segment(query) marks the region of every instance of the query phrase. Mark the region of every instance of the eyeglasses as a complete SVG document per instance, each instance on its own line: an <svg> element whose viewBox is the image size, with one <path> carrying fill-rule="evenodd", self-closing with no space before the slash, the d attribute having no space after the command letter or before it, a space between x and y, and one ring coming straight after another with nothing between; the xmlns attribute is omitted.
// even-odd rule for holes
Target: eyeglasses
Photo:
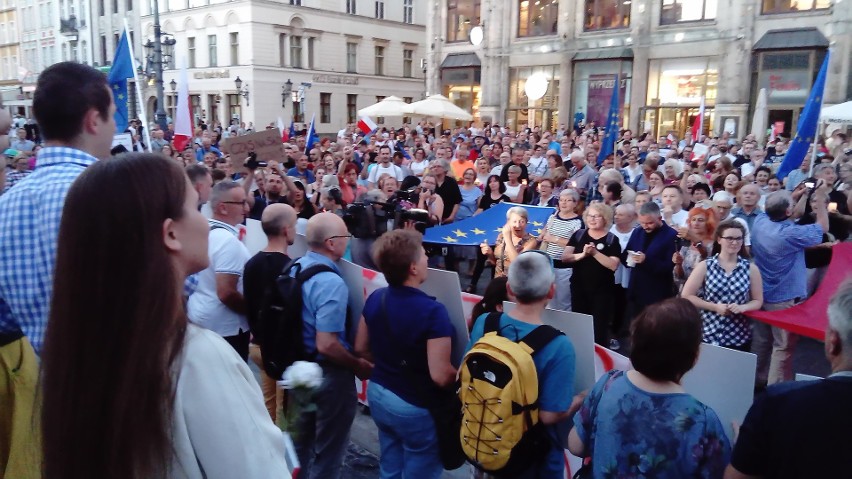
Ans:
<svg viewBox="0 0 852 479"><path fill-rule="evenodd" d="M593 215L589 214L591 215L587 215L587 219L601 219L604 217L600 215Z"/></svg>
<svg viewBox="0 0 852 479"><path fill-rule="evenodd" d="M335 235L325 238L324 242L325 241L326 241L338 238L344 238L348 239L352 238L352 235L351 234L348 234L344 235Z"/></svg>
<svg viewBox="0 0 852 479"><path fill-rule="evenodd" d="M736 237L722 236L724 237L720 237L720 239L723 239L733 243L734 242L740 242L744 240L744 237L740 236L741 237Z"/></svg>
<svg viewBox="0 0 852 479"><path fill-rule="evenodd" d="M244 201L224 201L221 203L229 204L244 205L248 204L247 200L242 200Z"/></svg>

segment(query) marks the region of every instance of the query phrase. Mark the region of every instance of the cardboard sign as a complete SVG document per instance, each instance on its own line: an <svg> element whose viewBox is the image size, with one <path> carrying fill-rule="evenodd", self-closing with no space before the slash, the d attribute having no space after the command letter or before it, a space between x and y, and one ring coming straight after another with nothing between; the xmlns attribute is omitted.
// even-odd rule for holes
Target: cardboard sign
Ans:
<svg viewBox="0 0 852 479"><path fill-rule="evenodd" d="M714 410L724 427L729 439L733 443L732 421L742 423L753 402L757 355L708 344L702 344L698 361L694 368L685 375L681 384L688 393Z"/></svg>
<svg viewBox="0 0 852 479"><path fill-rule="evenodd" d="M589 315L547 308L542 314L542 322L563 332L570 340L575 352L575 374L573 387L575 394L592 388L596 382L595 369L596 359L594 337L593 317ZM511 311L515 308L515 303L506 301L504 305L504 312L511 315Z"/></svg>
<svg viewBox="0 0 852 479"><path fill-rule="evenodd" d="M246 234L243 241L251 256L253 256L262 250L267 246L268 241L266 236L262 229L261 222L253 219L247 218L246 221ZM292 255L288 249L288 255L291 257L297 257Z"/></svg>
<svg viewBox="0 0 852 479"><path fill-rule="evenodd" d="M248 153L253 152L257 154L259 161L269 161L274 160L281 161L285 161L285 157L280 132L276 129L269 129L246 135L240 136L230 137L224 140L222 144L222 151L233 156L238 160L244 159L248 157Z"/></svg>
<svg viewBox="0 0 852 479"><path fill-rule="evenodd" d="M693 158L697 158L700 156L706 156L709 151L709 147L701 143L695 143L693 146Z"/></svg>

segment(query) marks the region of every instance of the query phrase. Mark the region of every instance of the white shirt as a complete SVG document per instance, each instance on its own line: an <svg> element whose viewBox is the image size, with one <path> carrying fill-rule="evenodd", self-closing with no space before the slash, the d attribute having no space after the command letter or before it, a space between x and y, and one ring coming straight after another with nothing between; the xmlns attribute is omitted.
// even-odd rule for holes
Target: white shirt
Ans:
<svg viewBox="0 0 852 479"><path fill-rule="evenodd" d="M245 264L251 257L245 245L238 238L238 229L212 218L209 222L211 227L216 226L209 234L208 251L210 266L197 274L198 282L197 289L189 298L187 305L188 316L191 322L225 337L237 335L240 331L250 331L246 316L235 312L219 300L216 290L216 274L238 275L237 290L243 293L243 272Z"/></svg>
<svg viewBox="0 0 852 479"><path fill-rule="evenodd" d="M272 477L289 477L288 459L294 455L292 445L270 419L263 402L262 392L248 366L222 338L212 332L191 324L187 327L182 356L174 365L173 379L176 383L172 428L173 453L168 477L185 479L226 478L264 479Z"/></svg>
<svg viewBox="0 0 852 479"><path fill-rule="evenodd" d="M530 175L535 175L542 176L547 174L549 167L546 157L531 157L529 161L528 167L528 171Z"/></svg>
<svg viewBox="0 0 852 479"><path fill-rule="evenodd" d="M687 225L688 217L688 212L685 210L681 210L678 212L672 214L672 223L668 226L675 227L683 227Z"/></svg>
<svg viewBox="0 0 852 479"><path fill-rule="evenodd" d="M492 169L489 174L489 176L493 175L500 176L502 172L504 165L500 164L499 164L493 168Z"/></svg>
<svg viewBox="0 0 852 479"><path fill-rule="evenodd" d="M629 279L631 270L620 263L615 273L615 284L619 285L623 288L627 288L629 284ZM609 231L618 238L621 247L622 253L626 250L628 242L636 228L631 229L628 233L620 233L614 223Z"/></svg>
<svg viewBox="0 0 852 479"><path fill-rule="evenodd" d="M401 169L392 163L388 163L388 167L384 167L380 162L369 172L368 183L376 184L383 174L387 174L397 179L397 181L402 181L404 177Z"/></svg>
<svg viewBox="0 0 852 479"><path fill-rule="evenodd" d="M429 161L424 158L424 160L419 162L413 161L408 165L414 175L418 176L422 176L424 171L429 165Z"/></svg>

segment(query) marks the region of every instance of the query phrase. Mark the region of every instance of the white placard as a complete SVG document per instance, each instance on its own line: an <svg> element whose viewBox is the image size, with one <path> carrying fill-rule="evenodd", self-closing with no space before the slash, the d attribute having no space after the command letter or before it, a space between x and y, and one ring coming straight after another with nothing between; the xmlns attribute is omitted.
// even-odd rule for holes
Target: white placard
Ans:
<svg viewBox="0 0 852 479"><path fill-rule="evenodd" d="M684 376L681 384L687 392L714 410L724 427L729 439L733 444L733 435L732 422L742 423L753 401L757 356L754 354L702 343L699 358L695 367Z"/></svg>
<svg viewBox="0 0 852 479"><path fill-rule="evenodd" d="M592 388L595 383L595 350L593 316L584 314L551 309L544 309L541 319L543 323L554 327L565 333L571 342L575 352L575 365L574 390L575 394ZM504 306L504 312L510 315L516 303L505 301Z"/></svg>
<svg viewBox="0 0 852 479"><path fill-rule="evenodd" d="M354 348L354 341L357 330L365 303L364 286L364 275L362 267L348 261L341 259L337 264L341 272L341 275L345 282L348 288L349 294L348 304L350 311L348 330L351 336L349 339Z"/></svg>
<svg viewBox="0 0 852 479"><path fill-rule="evenodd" d="M305 236L301 234L297 234L293 244L288 246L288 255L292 258L298 258L304 256L308 251L308 247L307 242Z"/></svg>
<svg viewBox="0 0 852 479"><path fill-rule="evenodd" d="M266 236L262 229L261 222L257 220L246 218L246 233L243 241L251 256L253 256L262 250L267 246L268 241ZM288 250L288 256L295 257L291 255Z"/></svg>
<svg viewBox="0 0 852 479"><path fill-rule="evenodd" d="M708 146L701 143L695 143L693 146L693 157L696 158L700 156L705 156L707 155L709 151L709 147Z"/></svg>
<svg viewBox="0 0 852 479"><path fill-rule="evenodd" d="M799 373L795 373L795 381L811 381L820 380L824 379L824 378L817 376Z"/></svg>
<svg viewBox="0 0 852 479"><path fill-rule="evenodd" d="M669 149L659 149L658 152L660 156L661 160L659 163L661 167L668 155L673 150Z"/></svg>
<svg viewBox="0 0 852 479"><path fill-rule="evenodd" d="M120 133L114 135L112 143L111 148L113 148L120 144L126 148L128 152L133 152L133 142L132 137L130 133Z"/></svg>
<svg viewBox="0 0 852 479"><path fill-rule="evenodd" d="M420 287L425 293L435 298L446 307L452 324L456 333L453 339L451 360L454 366L459 367L469 340L469 335L461 293L461 288L458 274L455 272L429 268L428 276L426 280Z"/></svg>

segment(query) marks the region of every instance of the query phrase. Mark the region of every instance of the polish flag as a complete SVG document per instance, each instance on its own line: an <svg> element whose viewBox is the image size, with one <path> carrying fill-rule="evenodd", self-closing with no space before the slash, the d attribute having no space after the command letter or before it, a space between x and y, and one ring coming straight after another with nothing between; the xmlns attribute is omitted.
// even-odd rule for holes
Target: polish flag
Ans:
<svg viewBox="0 0 852 479"><path fill-rule="evenodd" d="M377 129L377 125L373 120L366 116L361 116L357 124L358 128L366 135L368 135Z"/></svg>
<svg viewBox="0 0 852 479"><path fill-rule="evenodd" d="M177 98L176 117L174 121L175 127L173 142L175 149L180 152L184 150L189 143L193 136L192 118L189 99L188 76L185 63L180 72L177 90Z"/></svg>
<svg viewBox="0 0 852 479"><path fill-rule="evenodd" d="M700 101L700 105L698 114L695 119L692 128L692 134L693 142L697 143L701 142L699 136L703 131L703 119L705 111L705 100L703 96L702 96Z"/></svg>

